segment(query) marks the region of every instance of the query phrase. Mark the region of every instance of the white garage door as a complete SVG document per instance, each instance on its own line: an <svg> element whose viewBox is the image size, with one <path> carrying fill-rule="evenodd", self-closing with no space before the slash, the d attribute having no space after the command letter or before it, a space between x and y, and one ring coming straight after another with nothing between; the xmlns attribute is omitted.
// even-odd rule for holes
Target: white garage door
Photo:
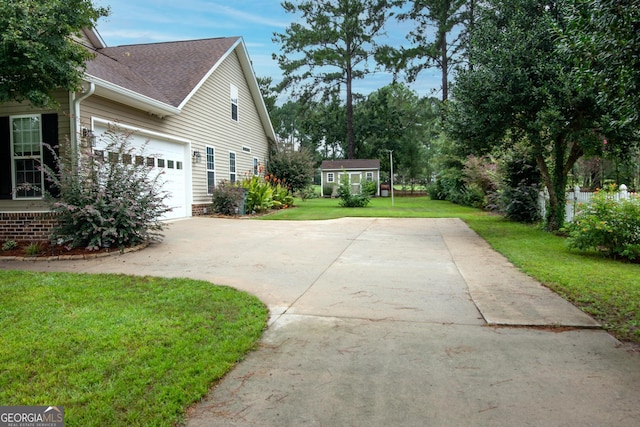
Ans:
<svg viewBox="0 0 640 427"><path fill-rule="evenodd" d="M189 149L188 143L177 140L151 132L136 129L130 137L131 145L138 150L146 144L144 151L145 164L153 165L155 171L163 174L161 179L164 183L162 188L170 194L165 203L172 209L162 219L173 219L186 217L191 215L190 202L190 187L188 179L189 173L187 164ZM108 125L94 121L93 131L96 136L95 150L102 150L107 142L102 136L107 131Z"/></svg>

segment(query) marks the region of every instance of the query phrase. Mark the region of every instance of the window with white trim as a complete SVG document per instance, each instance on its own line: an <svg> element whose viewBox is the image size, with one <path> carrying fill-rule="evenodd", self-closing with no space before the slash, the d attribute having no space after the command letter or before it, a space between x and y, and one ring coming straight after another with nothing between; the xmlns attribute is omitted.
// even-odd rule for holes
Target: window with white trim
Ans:
<svg viewBox="0 0 640 427"><path fill-rule="evenodd" d="M330 172L328 173L327 174L327 182L333 183L335 180L335 178L334 173Z"/></svg>
<svg viewBox="0 0 640 427"><path fill-rule="evenodd" d="M236 121L240 120L238 118L239 113L238 108L239 100L238 89L235 85L231 84L230 86L230 90L231 112L231 116L232 120Z"/></svg>
<svg viewBox="0 0 640 427"><path fill-rule="evenodd" d="M259 162L258 158L254 157L253 160L253 174L257 176L258 174L259 176Z"/></svg>
<svg viewBox="0 0 640 427"><path fill-rule="evenodd" d="M207 146L206 149L206 159L207 181L207 188L208 194L213 194L215 187L215 148Z"/></svg>
<svg viewBox="0 0 640 427"><path fill-rule="evenodd" d="M11 148L13 167L13 187L24 187L14 192L14 198L19 199L41 198L43 194L42 190L44 187L44 174L40 166L43 162L42 127L40 115L31 115L27 116L15 116L10 118L11 140Z"/></svg>
<svg viewBox="0 0 640 427"><path fill-rule="evenodd" d="M373 181L373 172L366 172L366 181Z"/></svg>
<svg viewBox="0 0 640 427"><path fill-rule="evenodd" d="M234 152L229 152L229 181L232 182L236 182L236 153Z"/></svg>

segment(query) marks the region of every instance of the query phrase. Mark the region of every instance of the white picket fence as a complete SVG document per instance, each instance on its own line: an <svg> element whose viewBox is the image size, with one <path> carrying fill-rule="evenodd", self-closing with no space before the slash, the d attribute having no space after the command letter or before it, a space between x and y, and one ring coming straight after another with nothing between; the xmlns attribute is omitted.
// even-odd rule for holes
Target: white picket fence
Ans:
<svg viewBox="0 0 640 427"><path fill-rule="evenodd" d="M579 209L579 205L590 201L594 194L593 192L584 192L577 186L571 191L567 192L566 197L565 218L565 222L572 222ZM617 201L638 196L634 193L628 192L627 186L623 184L619 187L619 191L611 196ZM546 218L546 208L548 204L549 198L548 190L545 188L539 195L539 204L542 217Z"/></svg>

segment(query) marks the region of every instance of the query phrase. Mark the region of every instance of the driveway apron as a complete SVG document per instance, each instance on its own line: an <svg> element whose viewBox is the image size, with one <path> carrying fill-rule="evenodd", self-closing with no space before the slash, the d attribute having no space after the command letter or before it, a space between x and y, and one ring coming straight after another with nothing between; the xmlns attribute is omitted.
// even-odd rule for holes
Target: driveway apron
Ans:
<svg viewBox="0 0 640 427"><path fill-rule="evenodd" d="M164 241L139 252L93 260L38 262L0 262L0 269L120 273L201 279L245 290L259 297L270 309L269 327L257 347L188 412L187 426L528 426L635 426L640 424L640 355L627 350L601 329L593 319L519 271L458 219L404 219L346 218L337 220L289 222L193 218L170 223Z"/></svg>

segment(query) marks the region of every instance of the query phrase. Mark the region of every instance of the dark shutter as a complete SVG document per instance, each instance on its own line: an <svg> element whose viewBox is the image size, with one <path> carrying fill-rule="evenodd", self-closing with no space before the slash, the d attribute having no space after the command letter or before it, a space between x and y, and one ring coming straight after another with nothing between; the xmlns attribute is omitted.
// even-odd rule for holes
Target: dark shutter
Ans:
<svg viewBox="0 0 640 427"><path fill-rule="evenodd" d="M57 155L59 154L58 127L58 114L42 114L42 136L44 145L43 148L43 163L57 173L57 166L55 157L51 150L53 149ZM59 197L59 189L55 187L45 173L45 190L54 197Z"/></svg>
<svg viewBox="0 0 640 427"><path fill-rule="evenodd" d="M0 117L0 199L12 199L12 167L11 163L10 124L10 117Z"/></svg>

